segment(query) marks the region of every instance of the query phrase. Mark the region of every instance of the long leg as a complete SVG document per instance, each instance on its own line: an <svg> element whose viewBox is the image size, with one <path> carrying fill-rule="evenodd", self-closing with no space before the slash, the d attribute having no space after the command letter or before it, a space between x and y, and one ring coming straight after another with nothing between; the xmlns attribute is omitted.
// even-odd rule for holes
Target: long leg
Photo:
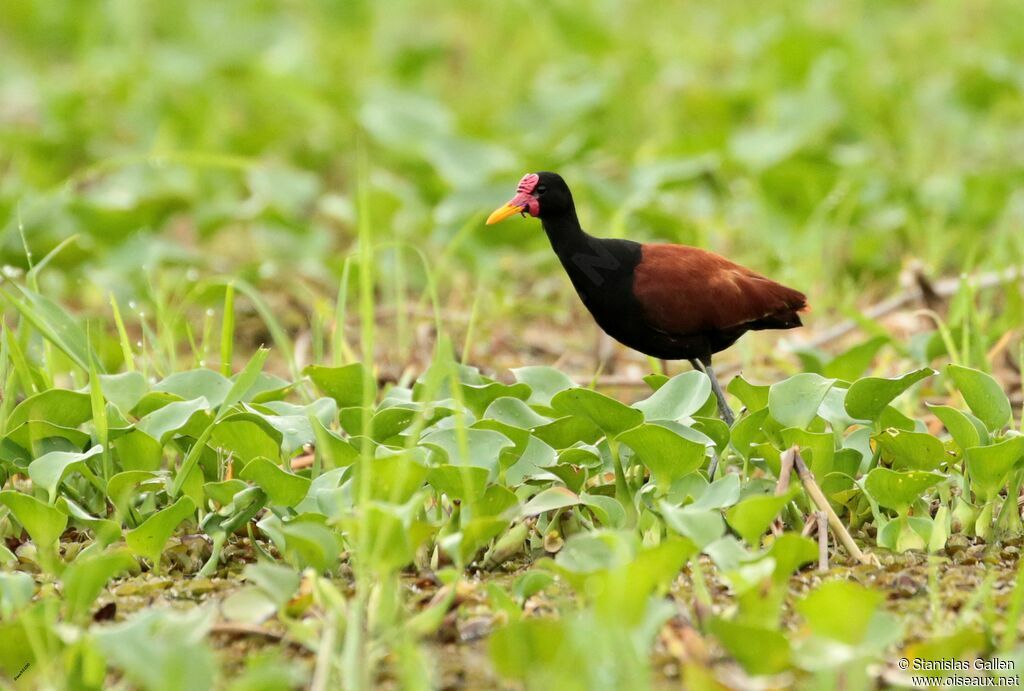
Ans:
<svg viewBox="0 0 1024 691"><path fill-rule="evenodd" d="M710 358L708 358L708 362L704 363L697 359L690 360L692 366L696 369L704 372L708 377L710 381L712 389L718 402L720 416L729 427L732 427L734 420L734 416L731 409L725 399L724 394L718 382L710 363ZM712 459L709 468L709 480L713 481L715 476L719 459L718 455L713 453Z"/></svg>
<svg viewBox="0 0 1024 691"><path fill-rule="evenodd" d="M691 359L691 364L694 368L704 372L709 378L713 393L715 394L718 404L720 416L729 427L733 425L735 418L733 413L725 398L724 393L721 388L710 362L710 359L706 362L696 359Z"/></svg>

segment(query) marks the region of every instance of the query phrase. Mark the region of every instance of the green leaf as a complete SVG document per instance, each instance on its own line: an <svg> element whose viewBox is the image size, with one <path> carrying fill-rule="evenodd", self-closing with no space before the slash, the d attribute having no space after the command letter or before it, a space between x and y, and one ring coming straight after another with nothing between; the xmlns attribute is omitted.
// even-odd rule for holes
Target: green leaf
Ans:
<svg viewBox="0 0 1024 691"><path fill-rule="evenodd" d="M726 387L729 393L736 397L747 409L749 413L755 412L768 407L769 403L770 387L763 385L754 385L745 380L742 375L736 375L729 383Z"/></svg>
<svg viewBox="0 0 1024 691"><path fill-rule="evenodd" d="M904 514L911 504L923 495L924 491L941 482L945 478L938 474L922 471L909 471L899 472L877 466L869 472L864 481L864 486L869 495L880 505L894 509Z"/></svg>
<svg viewBox="0 0 1024 691"><path fill-rule="evenodd" d="M948 364L945 372L953 381L971 410L986 426L991 432L1001 429L1010 421L1012 414L1011 406L1005 391L991 375L978 370L953 364Z"/></svg>
<svg viewBox="0 0 1024 691"><path fill-rule="evenodd" d="M61 511L29 495L12 490L0 491L0 502L8 507L16 518L25 528L36 545L42 548L56 545L67 524L68 517Z"/></svg>
<svg viewBox="0 0 1024 691"><path fill-rule="evenodd" d="M416 492L422 489L428 474L433 470L412 459L408 454L395 454L397 455L375 458L370 466L369 497L374 500L399 505L408 502ZM361 487L361 466L356 466L352 486ZM482 469L457 468L447 467L457 471L481 471Z"/></svg>
<svg viewBox="0 0 1024 691"><path fill-rule="evenodd" d="M633 450L638 458L650 471L661 494L665 494L673 481L686 475L700 468L706 457L706 449L704 445L685 438L665 427L650 423L645 423L621 434L617 440Z"/></svg>
<svg viewBox="0 0 1024 691"><path fill-rule="evenodd" d="M493 401L485 411L483 417L501 422L522 429L527 430L549 423L550 419L539 414L526 403L519 399L507 397L502 397Z"/></svg>
<svg viewBox="0 0 1024 691"><path fill-rule="evenodd" d="M9 430L29 421L44 421L57 426L75 428L92 418L92 404L89 394L61 389L51 389L27 398L15 407L8 418L6 426Z"/></svg>
<svg viewBox="0 0 1024 691"><path fill-rule="evenodd" d="M557 509L580 505L582 501L577 494L564 487L550 487L537 494L522 508L521 516L533 516Z"/></svg>
<svg viewBox="0 0 1024 691"><path fill-rule="evenodd" d="M63 598L69 619L83 623L88 620L91 607L108 582L116 575L130 570L136 566L135 560L124 551L114 551L83 559L78 559L72 562L61 576L64 585Z"/></svg>
<svg viewBox="0 0 1024 691"><path fill-rule="evenodd" d="M995 444L984 446L971 447L965 450L966 463L972 488L978 493L989 500L1005 486L1010 472L1013 468L1024 456L1024 437L1011 437Z"/></svg>
<svg viewBox="0 0 1024 691"><path fill-rule="evenodd" d="M866 377L858 380L851 385L846 395L845 404L846 410L850 417L859 420L877 420L890 403L914 384L935 374L935 370L925 367L895 378Z"/></svg>
<svg viewBox="0 0 1024 691"><path fill-rule="evenodd" d="M883 594L850 581L842 580L832 580L821 585L797 603L796 607L815 634L854 646L861 644L867 636L872 617L884 598Z"/></svg>
<svg viewBox="0 0 1024 691"><path fill-rule="evenodd" d="M494 481L497 477L500 453L504 449L514 446L513 442L503 434L491 430L467 429L461 433L455 429L446 429L433 432L423 437L420 443L443 454L451 465L472 466L481 467L488 470L490 480Z"/></svg>
<svg viewBox="0 0 1024 691"><path fill-rule="evenodd" d="M527 366L511 370L517 382L524 383L530 387L531 392L527 402L532 405L538 405L547 407L551 405L551 399L560 392L575 387L574 382L560 370L546 366Z"/></svg>
<svg viewBox="0 0 1024 691"><path fill-rule="evenodd" d="M724 647L748 673L758 675L780 673L791 665L792 652L788 641L783 633L777 630L728 621L720 618L713 618L709 625L710 631L717 637Z"/></svg>
<svg viewBox="0 0 1024 691"><path fill-rule="evenodd" d="M222 404L231 386L231 381L219 373L209 369L202 368L172 374L152 387L152 391L171 393L185 400L205 398L211 408L216 408Z"/></svg>
<svg viewBox="0 0 1024 691"><path fill-rule="evenodd" d="M282 434L261 416L249 413L235 413L227 416L214 424L209 439L210 446L228 452L244 464L257 457L262 457L277 461L281 458Z"/></svg>
<svg viewBox="0 0 1024 691"><path fill-rule="evenodd" d="M980 432L968 416L959 410L949 406L926 404L929 409L943 424L962 451L970 447L981 445L983 441L987 442L987 438L983 440Z"/></svg>
<svg viewBox="0 0 1024 691"><path fill-rule="evenodd" d="M135 553L150 560L154 565L154 569L158 571L161 556L164 546L179 524L194 515L196 507L194 503L188 496L183 496L172 505L154 514L148 518L137 528L128 532L126 536L126 542L129 548Z"/></svg>
<svg viewBox="0 0 1024 691"><path fill-rule="evenodd" d="M205 638L214 621L214 609L197 607L180 613L168 608L145 609L125 621L104 627L97 627L89 634L95 637L101 651L114 669L120 670L139 688L164 690L199 689L213 687L216 676L216 659Z"/></svg>
<svg viewBox="0 0 1024 691"><path fill-rule="evenodd" d="M608 436L613 437L626 430L635 427L644 421L643 413L603 394L584 388L574 388L560 392L553 397L551 404L554 409L564 414L573 415L590 420Z"/></svg>
<svg viewBox="0 0 1024 691"><path fill-rule="evenodd" d="M633 404L634 408L640 410L647 421L660 420L678 420L685 417L691 417L698 412L708 399L711 393L710 379L702 372L691 370L672 377L648 398Z"/></svg>
<svg viewBox="0 0 1024 691"><path fill-rule="evenodd" d="M57 489L67 474L74 471L83 472L89 472L87 460L103 452L100 444L83 453L51 452L37 459L30 464L28 471L30 477L35 485L47 490L49 503L53 504L56 498Z"/></svg>
<svg viewBox="0 0 1024 691"><path fill-rule="evenodd" d="M659 504L659 510L667 525L671 530L692 540L698 547L702 549L722 536L725 531L725 524L719 510L701 509L690 506L683 508L674 507L662 500Z"/></svg>
<svg viewBox="0 0 1024 691"><path fill-rule="evenodd" d="M316 365L309 366L303 370L304 374L309 377L321 392L335 400L339 408L343 408L363 405L364 366L360 363L354 363L340 367L328 367Z"/></svg>
<svg viewBox="0 0 1024 691"><path fill-rule="evenodd" d="M163 446L172 437L186 429L192 431L197 426L204 426L210 420L207 411L211 408L209 403L204 397L196 399L170 403L144 417L137 423L136 428L152 437Z"/></svg>
<svg viewBox="0 0 1024 691"><path fill-rule="evenodd" d="M784 427L807 427L814 418L827 392L836 381L811 373L802 373L771 385L769 392L768 406L771 416Z"/></svg>
<svg viewBox="0 0 1024 691"><path fill-rule="evenodd" d="M873 436L881 451L883 459L887 460L894 470L937 470L942 464L951 460L946 452L942 442L930 434L890 429Z"/></svg>
<svg viewBox="0 0 1024 691"><path fill-rule="evenodd" d="M248 462L239 474L240 479L253 482L264 490L270 499L271 504L282 506L295 506L305 497L310 485L310 479L290 473L266 458L258 457Z"/></svg>
<svg viewBox="0 0 1024 691"><path fill-rule="evenodd" d="M35 582L30 574L19 572L0 572L0 620L11 618L17 611L22 609L30 603L35 592Z"/></svg>
<svg viewBox="0 0 1024 691"><path fill-rule="evenodd" d="M567 637L566 621L552 618L530 618L511 622L494 632L490 637L488 644L491 659L497 672L505 678L521 681L526 681L541 670L548 669L555 665L569 665L572 661L567 656L563 642Z"/></svg>
<svg viewBox="0 0 1024 691"><path fill-rule="evenodd" d="M440 493L445 494L450 498L464 501L468 499L479 498L483 496L488 480L488 470L484 468L465 466L442 465L430 469L427 475L427 482Z"/></svg>
<svg viewBox="0 0 1024 691"><path fill-rule="evenodd" d="M760 547L762 537L767 529L775 519L779 512L791 499L794 491L780 496L764 495L747 497L729 509L726 514L726 519L729 525L750 545L756 548Z"/></svg>
<svg viewBox="0 0 1024 691"><path fill-rule="evenodd" d="M131 371L123 373L110 375L100 375L101 389L106 400L114 405L124 414L129 414L149 391L149 386L144 376L140 372ZM193 396L186 396L183 398L190 398Z"/></svg>

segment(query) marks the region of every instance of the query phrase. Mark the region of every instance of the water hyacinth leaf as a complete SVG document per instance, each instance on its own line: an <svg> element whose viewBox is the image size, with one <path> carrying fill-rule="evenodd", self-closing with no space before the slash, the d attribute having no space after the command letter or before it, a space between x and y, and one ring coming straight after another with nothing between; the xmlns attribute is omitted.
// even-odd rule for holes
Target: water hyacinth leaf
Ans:
<svg viewBox="0 0 1024 691"><path fill-rule="evenodd" d="M188 496L183 496L170 506L165 508L149 517L137 528L128 532L126 536L126 542L129 548L136 554L150 560L158 570L161 555L165 544L179 524L193 515L196 507L193 501Z"/></svg>
<svg viewBox="0 0 1024 691"><path fill-rule="evenodd" d="M782 439L786 448L798 446L815 477L823 478L832 471L835 451L835 435L829 432L819 433L810 432L800 428L788 428L781 431Z"/></svg>
<svg viewBox="0 0 1024 691"><path fill-rule="evenodd" d="M816 543L807 537L791 532L785 532L773 541L766 556L771 558L776 563L772 579L777 585L787 582L793 573L803 566L818 560L818 547Z"/></svg>
<svg viewBox="0 0 1024 691"><path fill-rule="evenodd" d="M663 500L659 505L659 510L667 526L678 534L690 539L701 549L721 538L725 532L725 524L719 510L701 509L690 507L680 508L672 506Z"/></svg>
<svg viewBox="0 0 1024 691"><path fill-rule="evenodd" d="M362 363L353 363L340 367L330 367L315 365L310 365L303 370L303 374L309 377L321 392L335 400L339 408L343 408L363 405L364 399L363 389L365 378L365 371Z"/></svg>
<svg viewBox="0 0 1024 691"><path fill-rule="evenodd" d="M463 525L461 530L454 534L446 536L440 540L440 547L458 563L464 564L468 562L493 539L505 530L509 523L507 519L485 516L472 519Z"/></svg>
<svg viewBox="0 0 1024 691"><path fill-rule="evenodd" d="M805 597L797 602L796 607L815 634L854 646L863 642L869 630L871 620L884 598L882 593L867 588L854 582L843 580L833 580L822 584Z"/></svg>
<svg viewBox="0 0 1024 691"><path fill-rule="evenodd" d="M93 533L95 539L93 545L98 550L121 539L122 533L120 523L106 518L100 518L89 513L68 497L61 496L56 499L54 506L66 514L77 523Z"/></svg>
<svg viewBox="0 0 1024 691"><path fill-rule="evenodd" d="M550 419L537 413L525 402L516 398L502 397L493 401L487 408L483 415L483 419L490 419L527 430L548 423Z"/></svg>
<svg viewBox="0 0 1024 691"><path fill-rule="evenodd" d="M533 516L549 511L582 504L580 496L564 487L551 487L542 491L530 499L522 509L521 516Z"/></svg>
<svg viewBox="0 0 1024 691"><path fill-rule="evenodd" d="M91 437L78 429L60 426L41 420L32 420L23 423L12 429L5 439L23 449L27 450L34 449L38 453L45 453L51 450L67 450L69 446L77 451L82 449L91 441ZM63 449L53 448L53 444L60 443L60 440L66 440L67 444L62 444Z"/></svg>
<svg viewBox="0 0 1024 691"><path fill-rule="evenodd" d="M0 619L6 619L11 617L30 602L35 592L35 582L30 574L14 571L16 572L0 572Z"/></svg>
<svg viewBox="0 0 1024 691"><path fill-rule="evenodd" d="M403 504L422 488L431 469L414 460L409 454L398 454L374 459L371 466L368 497L374 500L395 504ZM362 481L360 476L361 466L356 466L354 476L354 487L362 487Z"/></svg>
<svg viewBox="0 0 1024 691"><path fill-rule="evenodd" d="M791 662L792 656L790 645L784 634L776 629L765 628L734 622L719 618L715 618L710 621L709 629L727 650L748 673L757 675L778 673L788 668Z"/></svg>
<svg viewBox="0 0 1024 691"><path fill-rule="evenodd" d="M450 499L466 500L483 495L488 481L489 471L483 468L468 466L441 465L429 469L426 479L428 483L440 493L447 495Z"/></svg>
<svg viewBox="0 0 1024 691"><path fill-rule="evenodd" d="M239 474L240 479L253 482L265 491L272 504L280 506L296 506L306 495L310 486L310 479L288 472L267 458L257 457L247 463Z"/></svg>
<svg viewBox="0 0 1024 691"><path fill-rule="evenodd" d="M234 458L245 464L257 457L264 457L276 461L281 458L281 446L283 439L281 433L262 417L251 413L237 413L226 416L214 424L208 442L210 446L230 454Z"/></svg>
<svg viewBox="0 0 1024 691"><path fill-rule="evenodd" d="M232 385L231 381L219 373L213 370L202 368L172 374L152 387L153 391L175 394L183 400L205 398L211 408L220 407Z"/></svg>
<svg viewBox="0 0 1024 691"><path fill-rule="evenodd" d="M772 417L785 427L807 427L815 417L828 389L834 384L835 380L827 379L812 373L802 373L771 385L769 390L768 407Z"/></svg>
<svg viewBox="0 0 1024 691"><path fill-rule="evenodd" d="M900 516L895 519L887 522L878 532L877 542L881 546L894 552L901 553L912 550L919 551L926 550L930 542L932 530L932 521L926 518L911 516Z"/></svg>
<svg viewBox="0 0 1024 691"><path fill-rule="evenodd" d="M617 529L626 527L627 517L623 505L612 497L594 494L582 493L580 497L582 504L589 509L603 527Z"/></svg>
<svg viewBox="0 0 1024 691"><path fill-rule="evenodd" d="M141 373L132 371L108 375L100 375L101 390L105 399L116 407L124 414L129 414L149 391L149 384Z"/></svg>
<svg viewBox="0 0 1024 691"><path fill-rule="evenodd" d="M926 404L928 408L943 424L962 451L970 447L981 445L988 442L988 435L982 423L974 416L970 416L955 408L943 405Z"/></svg>
<svg viewBox="0 0 1024 691"><path fill-rule="evenodd" d="M664 427L649 423L645 423L621 434L617 440L632 449L638 458L650 471L661 494L667 492L672 482L700 468L706 457L705 445L687 439Z"/></svg>
<svg viewBox="0 0 1024 691"><path fill-rule="evenodd" d="M755 385L750 383L740 375L736 375L729 383L726 388L728 392L737 398L749 412L755 412L768 407L769 403L770 387L766 385Z"/></svg>
<svg viewBox="0 0 1024 691"><path fill-rule="evenodd" d="M922 471L906 471L900 472L880 467L876 467L870 471L864 480L864 486L869 495L879 504L888 508L894 509L901 513L905 512L913 502L920 498L924 491L941 482L944 478L939 474Z"/></svg>
<svg viewBox="0 0 1024 691"><path fill-rule="evenodd" d="M251 625L258 625L274 616L279 608L268 595L258 588L254 587L241 587L228 595L220 601L219 608L221 615L228 621L239 622Z"/></svg>
<svg viewBox="0 0 1024 691"><path fill-rule="evenodd" d="M92 418L92 406L89 394L61 389L50 389L29 397L17 405L11 412L6 424L7 429L12 429L28 421L44 421L57 426L75 428Z"/></svg>
<svg viewBox="0 0 1024 691"><path fill-rule="evenodd" d="M741 487L738 475L734 474L729 474L707 485L691 506L698 509L719 509L734 505L739 500Z"/></svg>
<svg viewBox="0 0 1024 691"><path fill-rule="evenodd" d="M569 665L563 643L568 636L566 629L568 625L565 620L552 618L529 618L510 622L490 635L488 644L491 660L500 675L508 679L525 682L542 669L548 669L557 662Z"/></svg>
<svg viewBox="0 0 1024 691"><path fill-rule="evenodd" d="M145 416L137 423L136 428L145 433L163 445L174 435L186 429L193 431L199 427L205 428L206 424L211 421L208 412L210 408L209 402L204 398L200 397L195 399L172 402Z"/></svg>
<svg viewBox="0 0 1024 691"><path fill-rule="evenodd" d="M461 384L463 400L467 408L477 416L482 416L490 404L500 398L507 397L525 401L531 396L531 390L528 385L519 383L512 385L507 385L500 382L492 381L481 385L467 384Z"/></svg>
<svg viewBox="0 0 1024 691"><path fill-rule="evenodd" d="M561 391L575 387L575 383L563 372L555 368L547 366L527 366L511 370L516 381L528 385L531 391L527 404L549 407L554 396Z"/></svg>
<svg viewBox="0 0 1024 691"><path fill-rule="evenodd" d="M890 463L893 470L937 470L944 463L952 460L947 454L941 441L929 434L898 430L890 428L872 437L881 451L882 458Z"/></svg>
<svg viewBox="0 0 1024 691"><path fill-rule="evenodd" d="M56 508L45 503L30 495L13 490L0 491L0 504L6 505L18 521L23 526L37 546L43 548L55 545L66 527L68 516Z"/></svg>
<svg viewBox="0 0 1024 691"><path fill-rule="evenodd" d="M971 447L965 450L966 463L972 488L982 496L990 499L1005 486L1009 473L1024 457L1024 437L1010 437L997 443L987 446Z"/></svg>
<svg viewBox="0 0 1024 691"><path fill-rule="evenodd" d="M566 449L580 442L587 444L592 444L602 437L601 429L589 419L572 415L559 418L533 429L533 435L556 450Z"/></svg>
<svg viewBox="0 0 1024 691"><path fill-rule="evenodd" d="M207 499L221 506L225 506L231 503L236 494L248 487L245 482L236 478L223 481L208 482L203 485L203 490Z"/></svg>
<svg viewBox="0 0 1024 691"><path fill-rule="evenodd" d="M301 577L296 571L286 566L269 562L259 562L246 565L243 573L246 581L254 584L279 607L287 603L300 587Z"/></svg>
<svg viewBox="0 0 1024 691"><path fill-rule="evenodd" d="M433 432L423 437L420 443L440 453L453 465L472 466L485 468L489 474L489 480L495 481L499 465L498 460L502 450L514 446L514 442L501 433L491 430L469 429L461 431L454 429L446 429Z"/></svg>
<svg viewBox="0 0 1024 691"><path fill-rule="evenodd" d="M553 408L561 413L584 418L589 420L607 435L613 437L628 429L635 427L644 421L643 413L616 400L592 390L580 388L574 388L560 392L554 396L551 403Z"/></svg>
<svg viewBox="0 0 1024 691"><path fill-rule="evenodd" d="M726 514L726 519L729 525L750 545L756 548L760 546L762 536L778 515L779 511L790 501L795 491L792 490L788 493L780 496L766 495L747 497L729 509Z"/></svg>
<svg viewBox="0 0 1024 691"><path fill-rule="evenodd" d="M849 388L845 401L846 410L850 417L859 420L877 420L892 401L916 383L934 375L936 371L928 367L924 367L896 378L865 377L854 382Z"/></svg>
<svg viewBox="0 0 1024 691"><path fill-rule="evenodd" d="M296 520L281 524L280 531L284 541L284 556L288 562L301 569L309 567L320 573L328 571L336 564L340 549L335 533L320 523L312 520ZM374 508L371 507L367 515L374 515Z"/></svg>
<svg viewBox="0 0 1024 691"><path fill-rule="evenodd" d="M676 420L692 416L700 410L711 394L710 379L701 371L688 371L671 378L646 399L633 404L633 407L641 411L647 420Z"/></svg>
<svg viewBox="0 0 1024 691"><path fill-rule="evenodd" d="M982 371L949 363L946 368L946 374L950 377L972 411L986 426L992 432L1004 427L1012 418L1012 409L1008 398L1004 390L992 376Z"/></svg>
<svg viewBox="0 0 1024 691"><path fill-rule="evenodd" d="M141 688L154 689L196 689L213 687L217 665L214 654L206 642L206 636L214 621L213 609L198 607L181 613L171 609L145 609L125 621L105 627L99 627L92 633L103 653L115 669L122 670L126 676Z"/></svg>
<svg viewBox="0 0 1024 691"><path fill-rule="evenodd" d="M93 604L108 582L116 576L137 567L134 558L124 551L114 551L83 559L78 559L71 563L62 575L64 601L70 620L83 622L87 619Z"/></svg>

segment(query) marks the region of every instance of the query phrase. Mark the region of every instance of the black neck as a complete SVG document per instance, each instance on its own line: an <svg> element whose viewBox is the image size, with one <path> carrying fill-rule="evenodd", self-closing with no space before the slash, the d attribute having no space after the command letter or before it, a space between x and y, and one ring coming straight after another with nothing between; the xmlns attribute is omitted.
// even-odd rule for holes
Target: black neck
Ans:
<svg viewBox="0 0 1024 691"><path fill-rule="evenodd" d="M563 260L587 247L592 239L581 227L574 208L570 208L565 212L556 216L541 219L543 228L555 253Z"/></svg>

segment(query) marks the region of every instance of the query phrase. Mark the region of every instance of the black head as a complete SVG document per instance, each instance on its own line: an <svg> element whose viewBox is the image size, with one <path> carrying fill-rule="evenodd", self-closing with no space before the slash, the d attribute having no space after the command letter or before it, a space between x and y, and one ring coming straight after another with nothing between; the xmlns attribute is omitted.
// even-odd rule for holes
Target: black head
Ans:
<svg viewBox="0 0 1024 691"><path fill-rule="evenodd" d="M517 213L527 214L544 219L575 213L571 192L562 177L556 173L546 171L524 175L517 188L517 194L506 204L493 212L486 221L488 225L497 223Z"/></svg>

